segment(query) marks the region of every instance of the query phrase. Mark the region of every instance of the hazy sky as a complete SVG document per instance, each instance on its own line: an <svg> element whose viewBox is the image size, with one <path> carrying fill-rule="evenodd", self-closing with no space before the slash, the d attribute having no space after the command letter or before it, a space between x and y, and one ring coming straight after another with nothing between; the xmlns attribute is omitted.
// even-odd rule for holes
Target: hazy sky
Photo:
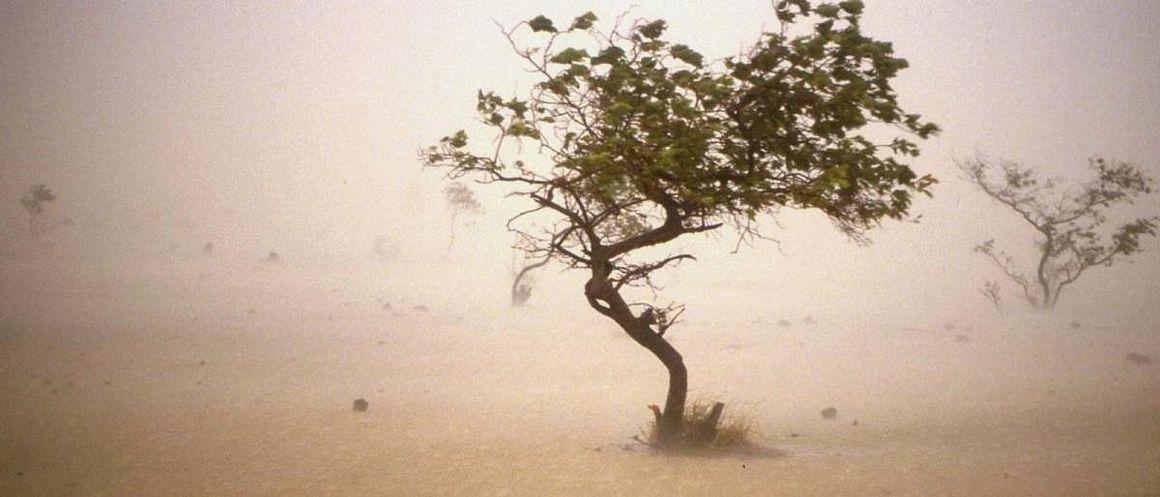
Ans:
<svg viewBox="0 0 1160 497"><path fill-rule="evenodd" d="M32 183L46 183L62 196L55 209L74 218L89 238L144 237L197 246L204 240L226 240L252 248L306 246L322 251L365 251L375 236L416 237L428 244L443 235L417 230L429 221L445 222L437 172L419 170L416 151L470 121L478 87L515 95L527 90L527 80L493 22L509 25L542 13L565 20L590 10L607 21L633 5L637 16L667 18L671 36L715 58L735 54L775 23L769 1L691 2L623 1L562 2L425 0L372 2L92 2L2 1L0 7L0 222L5 236L20 235L25 225L16 200ZM873 235L878 243L865 250L849 245L819 217L786 215L783 230L771 226L785 253L767 245L730 258L724 241L691 274L778 279L787 285L823 281L900 298L890 285L920 279L940 289L932 298L950 303L972 294L987 266L968 251L974 243L992 236L1019 233L1015 220L964 187L951 166L951 157L979 152L1022 160L1061 175L1076 174L1095 153L1133 162L1160 174L1160 27L1160 1L1058 1L868 0L864 31L894 43L897 52L912 63L895 85L906 108L941 124L944 134L925 143L915 168L942 178L934 200L917 205L922 224L893 225ZM1151 240L1136 265L1113 270L1092 285L1155 296L1160 247ZM474 229L495 248L508 243L499 222L505 206L490 204L491 214ZM1144 206L1160 211L1155 197Z"/></svg>

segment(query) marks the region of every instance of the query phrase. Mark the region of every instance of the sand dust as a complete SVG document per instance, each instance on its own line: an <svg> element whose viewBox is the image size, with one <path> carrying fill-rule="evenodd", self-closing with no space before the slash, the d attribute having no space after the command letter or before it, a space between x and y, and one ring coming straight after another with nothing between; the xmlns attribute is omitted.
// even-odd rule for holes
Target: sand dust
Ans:
<svg viewBox="0 0 1160 497"><path fill-rule="evenodd" d="M1034 496L1160 496L1160 366L1124 360L1128 353L1160 356L1160 323L1112 319L1070 327L1070 317L1035 316L951 321L932 316L878 320L811 309L813 324L797 316L763 315L758 304L740 304L732 311L705 310L669 333L690 367L693 395L716 395L751 416L763 435L760 455L657 456L630 442L663 392L665 378L658 363L580 303L579 292L523 309L506 308L501 296L424 298L419 274L406 279L363 268L306 272L285 261L275 269L260 263L221 265L213 260L149 261L130 268L88 268L75 262L7 258L2 263L0 318L0 496L212 496L493 495ZM818 414L831 405L838 413L831 421ZM368 401L365 413L351 407L359 397Z"/></svg>

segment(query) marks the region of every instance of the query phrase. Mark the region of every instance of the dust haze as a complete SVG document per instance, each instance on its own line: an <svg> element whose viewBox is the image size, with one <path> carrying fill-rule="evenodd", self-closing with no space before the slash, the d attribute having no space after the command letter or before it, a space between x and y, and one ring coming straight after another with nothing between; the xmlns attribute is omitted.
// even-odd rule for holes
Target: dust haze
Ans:
<svg viewBox="0 0 1160 497"><path fill-rule="evenodd" d="M1080 181L1089 157L1100 155L1132 163L1160 178L1160 10L1154 2L1049 2L867 1L864 29L911 62L895 85L902 102L944 128L913 165L941 182L911 210L919 222L889 222L870 232L869 246L853 244L818 213L786 210L761 222L771 240L738 247L729 233L680 239L674 245L699 259L659 274L657 301L686 303L684 319L666 335L689 365L691 398L720 399L758 428L760 450L711 456L657 454L633 440L652 418L646 406L663 401L667 377L659 362L584 302L584 274L553 263L537 271L527 306L511 307L508 289L521 262L503 222L526 206L497 188L472 185L484 212L451 217L440 171L421 169L416 152L470 121L478 88L520 95L533 85L492 20L507 26L539 14L568 19L589 10L607 20L622 12L669 21L671 39L689 42L714 59L736 54L777 23L767 0L674 6L660 1L358 2L335 7L295 3L7 2L0 11L0 495L1045 495L1157 495L1160 486L1160 267L1160 243L1150 237L1130 260L1094 269L1068 289L1053 313L1029 311L1000 272L970 249L993 237L1027 266L1035 261L1034 233L965 182L952 160L977 154L1014 159L1065 179ZM36 183L55 193L31 229L19 199ZM1117 219L1160 213L1160 194L1111 213ZM1001 313L979 291L988 279L1006 284Z"/></svg>

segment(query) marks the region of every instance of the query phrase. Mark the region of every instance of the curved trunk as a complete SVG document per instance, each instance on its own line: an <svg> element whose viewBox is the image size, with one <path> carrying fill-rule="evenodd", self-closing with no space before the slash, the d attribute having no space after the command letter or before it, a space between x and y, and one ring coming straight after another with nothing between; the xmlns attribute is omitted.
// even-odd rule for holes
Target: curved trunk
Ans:
<svg viewBox="0 0 1160 497"><path fill-rule="evenodd" d="M659 359L669 373L669 384L664 407L657 428L657 443L663 447L679 439L682 435L684 412L687 397L688 383L687 371L681 355L662 335L651 328L651 322L635 315L621 296L607 281L593 277L586 286L585 292L591 306L614 321L636 342L648 350Z"/></svg>
<svg viewBox="0 0 1160 497"><path fill-rule="evenodd" d="M546 258L541 261L524 266L516 275L511 286L510 292L512 305L523 305L530 297L531 290L530 285L522 285L524 278L533 270L546 265L550 259Z"/></svg>
<svg viewBox="0 0 1160 497"><path fill-rule="evenodd" d="M669 374L669 384L664 407L657 429L658 443L663 446L678 439L682 433L685 403L687 399L688 381L687 371L680 353L662 337L630 314L631 323L612 317L632 339L644 347L660 360Z"/></svg>

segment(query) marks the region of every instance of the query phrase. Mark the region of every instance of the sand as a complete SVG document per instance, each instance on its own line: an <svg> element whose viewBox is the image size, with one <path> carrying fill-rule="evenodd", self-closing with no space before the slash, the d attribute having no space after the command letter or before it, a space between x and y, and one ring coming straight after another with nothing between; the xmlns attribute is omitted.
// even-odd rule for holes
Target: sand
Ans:
<svg viewBox="0 0 1160 497"><path fill-rule="evenodd" d="M1075 316L1028 315L949 320L934 316L881 319L816 307L810 324L802 316L767 315L754 303L698 311L669 333L690 367L692 395L725 400L727 414L745 412L761 432L761 451L713 455L657 455L630 440L651 416L645 405L660 401L666 381L658 362L582 305L578 292L553 300L539 294L526 309L508 308L501 293L434 295L419 275L393 276L389 269L296 267L291 259L277 265L192 258L111 265L68 260L21 259L8 255L0 264L0 496L206 496L504 495L1021 496L1160 496L1160 365L1126 361L1128 352L1160 357L1160 323L1114 316L1070 325ZM818 413L831 405L839 414L828 421ZM365 413L351 409L356 398L368 400Z"/></svg>

